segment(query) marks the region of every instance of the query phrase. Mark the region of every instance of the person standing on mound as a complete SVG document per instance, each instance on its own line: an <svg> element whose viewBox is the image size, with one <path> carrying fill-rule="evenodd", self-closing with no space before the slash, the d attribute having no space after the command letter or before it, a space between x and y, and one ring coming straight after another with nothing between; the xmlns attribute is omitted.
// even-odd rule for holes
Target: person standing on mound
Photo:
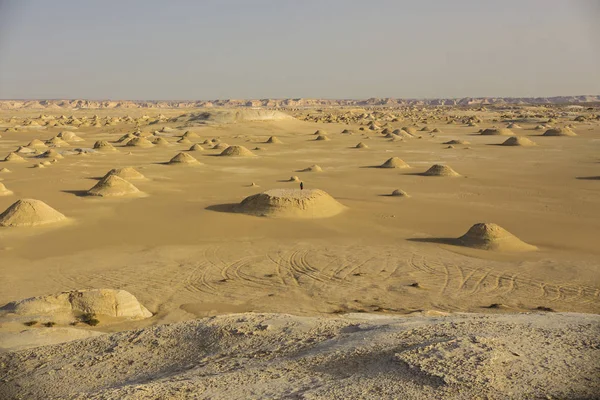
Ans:
<svg viewBox="0 0 600 400"><path fill-rule="evenodd" d="M300 189L303 190L304 184L303 186L303 182L300 182Z"/></svg>

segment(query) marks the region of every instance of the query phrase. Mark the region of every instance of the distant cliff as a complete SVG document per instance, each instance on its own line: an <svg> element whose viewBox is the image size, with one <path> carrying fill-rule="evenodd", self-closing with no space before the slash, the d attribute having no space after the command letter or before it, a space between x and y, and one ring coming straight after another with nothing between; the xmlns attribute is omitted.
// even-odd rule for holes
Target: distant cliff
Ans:
<svg viewBox="0 0 600 400"><path fill-rule="evenodd" d="M533 105L548 104L574 104L594 102L600 102L600 95L539 97L523 98L501 97L485 97L477 98L471 97L455 99L410 99L388 98L372 98L359 100L349 99L265 99L245 100L235 99L204 101L136 101L126 100L122 101L71 100L0 100L0 110L37 109L100 109L153 108L157 109L166 108L236 107L296 108L311 107L354 106L458 106L508 104L529 104Z"/></svg>

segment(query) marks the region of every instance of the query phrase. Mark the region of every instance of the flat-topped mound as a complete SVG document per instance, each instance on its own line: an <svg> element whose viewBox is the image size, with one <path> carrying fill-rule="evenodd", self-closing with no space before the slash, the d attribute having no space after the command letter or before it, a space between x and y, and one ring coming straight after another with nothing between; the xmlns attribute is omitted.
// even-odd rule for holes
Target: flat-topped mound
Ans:
<svg viewBox="0 0 600 400"><path fill-rule="evenodd" d="M106 178L111 175L117 176L126 180L142 180L146 179L145 176L132 167L126 167L120 168L110 170L103 178Z"/></svg>
<svg viewBox="0 0 600 400"><path fill-rule="evenodd" d="M536 146L537 144L529 139L525 137L519 137L513 136L508 139L504 142L501 144L504 146L520 146L527 147Z"/></svg>
<svg viewBox="0 0 600 400"><path fill-rule="evenodd" d="M345 207L324 191L317 189L273 189L245 198L235 209L236 212L244 213L258 216L275 217L304 218L324 218L333 216L338 214L345 210Z"/></svg>
<svg viewBox="0 0 600 400"><path fill-rule="evenodd" d="M65 315L75 317L86 314L132 319L143 319L153 316L132 294L124 290L106 289L91 289L87 290L76 290L50 295L35 297L9 303L0 310L22 316L30 316L51 317Z"/></svg>
<svg viewBox="0 0 600 400"><path fill-rule="evenodd" d="M189 116L182 119L178 118L178 122L194 122L202 124L216 124L235 123L249 121L267 121L290 120L295 118L280 111L273 110L253 109L231 109L229 110L214 110L206 111L196 114L188 114Z"/></svg>
<svg viewBox="0 0 600 400"><path fill-rule="evenodd" d="M113 145L108 142L104 140L100 140L95 142L93 147L95 150L102 151L116 151L116 149Z"/></svg>
<svg viewBox="0 0 600 400"><path fill-rule="evenodd" d="M40 200L30 199L20 199L7 208L0 216L0 226L9 227L29 227L52 224L68 220L64 215Z"/></svg>
<svg viewBox="0 0 600 400"><path fill-rule="evenodd" d="M425 172L421 175L428 176L453 177L457 177L462 176L459 174L450 167L446 165L436 164L431 167Z"/></svg>
<svg viewBox="0 0 600 400"><path fill-rule="evenodd" d="M496 224L492 223L479 223L472 226L466 234L458 238L459 243L464 246L469 247L486 250L503 251L532 251L537 249L537 248L522 241L512 234Z"/></svg>
<svg viewBox="0 0 600 400"><path fill-rule="evenodd" d="M100 180L96 185L85 193L90 196L107 197L141 196L143 193L131 183L121 177L114 175L108 175Z"/></svg>
<svg viewBox="0 0 600 400"><path fill-rule="evenodd" d="M168 164L173 165L187 164L190 165L197 165L201 163L195 158L187 153L180 152L169 161Z"/></svg>
<svg viewBox="0 0 600 400"><path fill-rule="evenodd" d="M481 132L481 135L495 135L510 136L514 136L514 132L507 128L487 128Z"/></svg>
<svg viewBox="0 0 600 400"><path fill-rule="evenodd" d="M577 134L567 127L563 127L561 128L554 128L546 130L543 136L577 136Z"/></svg>
<svg viewBox="0 0 600 400"><path fill-rule="evenodd" d="M392 157L379 166L379 168L411 168L408 164L398 157Z"/></svg>
<svg viewBox="0 0 600 400"><path fill-rule="evenodd" d="M226 156L247 157L252 157L257 155L253 154L250 150L243 146L239 146L233 145L235 146L230 146L228 147L220 153L220 156Z"/></svg>

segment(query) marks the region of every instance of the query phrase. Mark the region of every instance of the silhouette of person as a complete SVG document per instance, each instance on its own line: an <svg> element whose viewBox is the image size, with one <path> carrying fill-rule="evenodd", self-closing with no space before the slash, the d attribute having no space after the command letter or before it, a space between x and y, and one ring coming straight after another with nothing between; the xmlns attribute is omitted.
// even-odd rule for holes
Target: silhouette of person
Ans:
<svg viewBox="0 0 600 400"><path fill-rule="evenodd" d="M300 189L303 190L304 184L303 186L303 182L300 182Z"/></svg>

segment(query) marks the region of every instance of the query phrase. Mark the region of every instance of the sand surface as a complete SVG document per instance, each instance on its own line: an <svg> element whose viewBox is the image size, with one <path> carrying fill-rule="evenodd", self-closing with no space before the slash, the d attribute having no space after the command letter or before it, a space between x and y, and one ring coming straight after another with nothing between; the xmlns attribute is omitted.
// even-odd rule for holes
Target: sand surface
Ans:
<svg viewBox="0 0 600 400"><path fill-rule="evenodd" d="M114 332L231 313L283 313L309 317L351 313L375 313L379 315L409 315L432 311L507 314L538 310L598 314L600 310L600 185L600 123L595 118L573 123L576 113L539 107L530 112L544 116L519 120L511 135L532 138L537 147L501 146L506 136L478 134L479 129L506 127L512 120L501 110L442 109L434 112L390 111L398 120L375 114L375 124L353 118L366 110L287 111L296 118L273 119L273 112L255 114L261 121L247 121L239 111L196 118L207 110L133 109L42 111L53 119L65 114L81 121L99 115L100 126L25 126L26 119L42 123L39 110L0 110L0 159L35 139L45 142L64 131L72 131L83 140L52 148L64 158L36 158L47 149L19 154L26 162L0 162L0 181L13 194L0 197L0 213L20 198L39 199L68 218L68 224L21 228L0 228L0 306L14 300L80 289L123 289L134 295L154 316L145 320L102 323L92 329L96 332ZM307 189L321 189L345 207L344 212L328 218L272 218L229 212L246 197L272 189L299 189L299 182L288 181L295 174ZM495 223L538 250L525 253L479 250L455 244L474 223ZM147 179L130 181L144 196L95 197L85 195L110 169L133 167ZM0 347L7 350L41 344L39 335L18 333L29 330L70 328L59 324L56 328L28 327L0 315ZM557 127L573 124L577 136L540 136L546 131L533 129L546 121L551 112ZM139 132L150 141L161 136L169 145L139 147L116 142L125 134ZM255 157L220 157L219 143L248 148ZM167 164L177 153L186 152L196 142L205 150L190 152L199 164ZM458 177L430 177L422 174L435 164L447 165L459 173ZM378 126L393 130L414 126L414 136L385 138ZM376 168L393 156L401 159L411 168ZM93 151L94 143L105 140L117 151ZM81 383L89 390L109 390L107 397L119 398L122 393ZM467 126L468 116L478 116L477 127ZM107 117L133 117L105 125ZM317 129L331 140L315 141ZM195 132L185 142L177 143L185 132ZM451 139L469 142L447 148ZM323 171L302 171L317 163ZM389 195L398 188L411 196ZM150 117L138 123L131 122L145 113ZM275 135L282 143L264 143ZM425 126L442 132L419 131ZM359 141L369 146L357 150ZM44 160L44 168L32 168Z"/></svg>

